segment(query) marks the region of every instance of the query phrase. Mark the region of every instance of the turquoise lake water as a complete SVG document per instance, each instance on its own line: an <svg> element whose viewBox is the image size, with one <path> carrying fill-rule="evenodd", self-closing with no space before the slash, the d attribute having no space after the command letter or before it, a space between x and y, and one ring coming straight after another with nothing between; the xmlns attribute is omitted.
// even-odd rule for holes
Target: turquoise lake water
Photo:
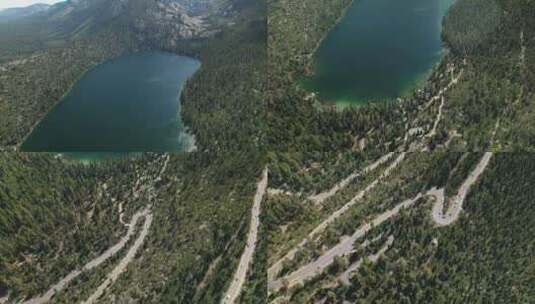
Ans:
<svg viewBox="0 0 535 304"><path fill-rule="evenodd" d="M113 157L129 152L158 152L187 151L193 144L193 138L185 132L185 128L180 117L180 95L185 82L200 68L200 62L192 58L161 52L143 52L123 56L106 62L89 71L74 85L70 91L45 117L38 125L23 144L20 150L35 152L64 152L74 158L86 158Z"/></svg>
<svg viewBox="0 0 535 304"><path fill-rule="evenodd" d="M372 101L389 100L400 96L417 86L440 60L443 54L443 48L441 40L441 26L444 15L455 0L355 0L343 18L324 39L314 56L314 75L300 80L304 88L319 95L322 99L342 105L358 105Z"/></svg>

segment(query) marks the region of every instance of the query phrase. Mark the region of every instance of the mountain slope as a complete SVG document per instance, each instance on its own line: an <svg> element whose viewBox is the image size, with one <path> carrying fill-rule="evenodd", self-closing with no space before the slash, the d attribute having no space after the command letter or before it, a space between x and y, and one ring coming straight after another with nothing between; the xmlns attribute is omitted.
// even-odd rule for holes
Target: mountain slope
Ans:
<svg viewBox="0 0 535 304"><path fill-rule="evenodd" d="M74 39L83 39L107 30L122 36L125 32L134 33L138 40L153 43L157 41L159 45L174 46L182 39L205 38L213 35L239 15L239 5L234 6L233 1L225 0L212 0L196 3L180 0L157 0L153 1L137 0L71 0L58 3L40 12L8 21L0 19L0 61L5 57L11 57L22 52L26 53L62 45Z"/></svg>
<svg viewBox="0 0 535 304"><path fill-rule="evenodd" d="M52 46L48 37L42 38L38 50L13 47L15 56L0 65L0 149L15 149L36 122L46 114L84 71L108 59L142 49L194 55L203 65L183 90L181 115L197 139L198 153L166 155L142 155L121 165L122 161L81 166L48 154L0 153L0 194L7 203L0 213L0 222L10 233L18 224L9 222L14 212L28 227L21 240L11 233L9 238L2 239L5 259L0 259L0 301L8 297L11 302L38 297L70 274L104 255L128 233L123 223L134 222L132 216L151 203L151 214L154 218L142 247L134 247L127 243L112 257L73 280L52 298L54 303L78 303L90 297L129 253L131 248L139 248L127 269L99 299L99 303L218 303L235 271L244 248L248 223L257 178L265 164L262 156L263 94L265 83L265 9L255 0L241 0L223 15L203 15L207 23L221 33L204 38L178 39L176 47L161 37L169 37L176 34L174 29L166 28L167 13L150 1L129 1L107 16L93 16L89 12L98 12L97 0L88 7L78 0L78 10L64 14L67 4L39 16L40 23L52 27L54 16L71 25L55 35L66 39ZM83 222L76 227L79 233L66 239L63 252L61 239L50 231L68 231L73 221ZM260 284L246 285L249 295L265 294ZM32 220L40 210L54 222ZM138 228L127 242L134 242L145 230ZM35 26L37 17L25 20L27 27ZM88 26L82 31L74 30L84 23ZM160 29L160 37L149 34ZM6 163L13 165L3 174ZM25 255L29 258L18 268ZM18 193L27 193L23 201ZM60 179L70 183L62 186ZM172 1L177 9L180 2ZM46 246L40 246L43 238Z"/></svg>
<svg viewBox="0 0 535 304"><path fill-rule="evenodd" d="M33 15L37 13L43 12L49 9L51 5L39 3L30 6L24 7L11 8L0 10L0 21L13 20L18 18L22 18L27 17Z"/></svg>
<svg viewBox="0 0 535 304"><path fill-rule="evenodd" d="M265 45L265 23L255 1L233 0L210 0L221 9L214 13L208 9L195 9L205 15L190 16L180 1L159 0L155 1L133 0L79 0L56 4L45 13L8 23L0 23L0 147L18 147L34 126L52 107L84 72L102 62L125 53L141 50L152 50L165 51L202 58L203 66L198 75L212 75L201 81L220 87L219 92L205 89L205 84L197 85L203 94L191 93L196 99L208 94L216 94L214 98L203 98L195 107L203 103L237 102L236 95L256 95L247 100L258 99L260 95L248 90L239 92L235 90L236 81L244 81L229 77L223 82L219 81L224 75L238 74L249 68L254 56L263 57ZM260 104L252 103L238 111L229 111L230 116L240 115L245 111L252 110ZM257 81L265 76L255 72L255 76L246 80ZM225 54L211 55L216 49ZM186 105L182 112L191 112ZM230 43L241 44L240 49ZM197 119L194 124L205 124ZM216 37L216 33L227 33L223 35ZM184 95L188 95L190 90L186 89ZM221 127L221 131L230 129ZM198 80L191 80L190 85ZM242 51L249 55L243 56Z"/></svg>

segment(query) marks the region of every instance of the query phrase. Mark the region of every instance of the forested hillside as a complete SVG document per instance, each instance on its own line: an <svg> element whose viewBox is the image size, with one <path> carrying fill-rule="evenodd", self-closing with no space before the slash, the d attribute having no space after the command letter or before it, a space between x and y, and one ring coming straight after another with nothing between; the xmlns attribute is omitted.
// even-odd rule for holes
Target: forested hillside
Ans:
<svg viewBox="0 0 535 304"><path fill-rule="evenodd" d="M534 155L502 153L497 155L492 166L465 203L464 214L457 224L444 228L437 228L428 220L429 204L424 208L409 211L383 229L382 234L394 236L393 247L376 263L366 262L351 280L351 285L317 292L328 299L323 303L337 303L343 299L357 303L381 302L388 303L531 303L535 297L534 281L535 277L533 226L533 192L530 184L533 178Z"/></svg>
<svg viewBox="0 0 535 304"><path fill-rule="evenodd" d="M532 123L535 97L534 93L535 83L533 68L535 45L533 39L535 35L535 6L533 2L521 0L511 1L470 1L466 0L455 3L444 21L443 37L452 54L452 60L465 60L465 73L459 86L455 87L447 97L449 101L445 106L444 130L456 129L461 134L467 148L472 149L482 149L489 132L496 126L496 136L497 142L493 149L502 151L519 150L533 150L534 129Z"/></svg>
<svg viewBox="0 0 535 304"><path fill-rule="evenodd" d="M0 287L0 291L9 291L12 297L35 295L54 283L57 279L94 255L115 243L121 234L120 225L117 221L116 204L120 201L127 200L132 191L136 175L137 162L116 162L112 167L105 164L90 167L66 163L49 154L32 154L0 153L0 160ZM132 200L131 205L133 210L138 203Z"/></svg>
<svg viewBox="0 0 535 304"><path fill-rule="evenodd" d="M533 287L533 245L531 226L532 193L526 188L533 177L526 172L533 162L531 155L524 153L492 153L483 151L531 151L533 147L533 122L531 118L534 104L531 65L535 4L531 1L499 1L457 0L443 21L444 56L422 87L395 100L339 109L299 85L300 76L313 72L314 53L317 46L343 14L350 1L281 0L269 2L269 27L268 152L271 174L265 219L268 233L268 303L530 303L535 297Z"/></svg>
<svg viewBox="0 0 535 304"><path fill-rule="evenodd" d="M395 162L371 171L360 168L361 177L330 195L322 203L297 193L273 192L266 204L268 208L266 219L268 229L268 275L269 301L276 303L339 303L345 301L353 303L529 303L535 297L533 263L533 230L532 226L533 193L528 188L533 177L530 171L535 159L530 153L477 153L424 152L420 153L395 153L400 165L394 166ZM451 211L460 200L462 205L457 213Z"/></svg>
<svg viewBox="0 0 535 304"><path fill-rule="evenodd" d="M26 17L38 13L43 12L50 8L50 5L42 3L38 3L25 7L21 7L9 8L0 10L0 20L4 21L9 20L14 20L20 18Z"/></svg>
<svg viewBox="0 0 535 304"><path fill-rule="evenodd" d="M266 8L263 2L248 1L241 5L242 13L237 24L225 30L214 38L198 43L184 43L185 51L199 58L202 63L200 70L188 81L182 96L182 109L185 125L189 127L196 138L202 152L247 151L254 153L260 152L264 145L266 124L265 119L266 107L264 98L266 87L266 66L267 62L266 47Z"/></svg>
<svg viewBox="0 0 535 304"><path fill-rule="evenodd" d="M367 137L370 156L390 148L381 144L402 135L404 124L400 113L389 104L375 104L357 109L351 109L341 112L329 107L324 107L298 85L297 77L307 72L316 48L326 34L343 14L352 1L304 1L282 0L280 1L268 1L269 10L268 47L269 80L267 121L269 125L267 137L269 141L272 181L273 185L282 185L298 191L310 191L312 180L323 180L326 185L337 179L332 175L344 176L353 167L367 157L361 150L358 143L362 138ZM366 134L374 129L375 134Z"/></svg>
<svg viewBox="0 0 535 304"><path fill-rule="evenodd" d="M76 41L65 47L52 49L38 52L0 66L0 118L0 147L18 147L32 130L35 125L45 116L77 80L89 69L107 59L118 56L129 49L128 35L118 36L110 32L105 32L91 38Z"/></svg>
<svg viewBox="0 0 535 304"><path fill-rule="evenodd" d="M535 6L531 1L490 1L462 0L455 3L443 21L443 39L446 52L442 62L436 66L422 88L390 102L374 102L364 106L340 109L334 108L326 101L299 86L299 76L313 72L311 65L316 47L344 13L351 1L303 1L281 0L269 2L269 47L268 134L274 186L294 191L314 191L313 181L323 181L327 186L348 173L363 160L375 158L387 151L407 151L444 149L452 151L480 151L492 149L499 151L531 151L533 147L533 127L532 118L534 99L531 71L533 48L533 17Z"/></svg>
<svg viewBox="0 0 535 304"><path fill-rule="evenodd" d="M243 248L249 220L249 212L259 167L250 164L260 164L262 159L252 159L248 162L242 162L250 156L245 154L210 157L208 153L167 155L163 154L148 154L137 158L83 165L46 154L2 153L0 160L0 195L1 255L0 298L8 295L11 300L32 298L40 295L66 275L101 256L124 237L126 229L124 225L138 212L149 206L154 217L154 223L149 231L141 256L130 264L127 276L122 276L104 296L100 298L99 303L113 302L117 299L147 303L214 303L219 301L235 269ZM122 249L100 266L87 270L54 296L55 302L70 303L87 299L126 253L126 249ZM264 287L260 285L250 289L251 296L261 297ZM131 247L132 241L127 241L126 248Z"/></svg>
<svg viewBox="0 0 535 304"><path fill-rule="evenodd" d="M207 15L197 21L185 16L185 8L175 1L166 1L162 4L135 0L112 6L116 9L96 19L91 17L108 2L79 2L72 8L70 2L55 6L42 15L24 19L15 23L0 23L0 118L0 145L3 149L18 147L32 129L87 70L104 61L128 52L143 50L157 50L198 57L202 62L202 67L195 77L189 81L182 97L184 120L200 142L210 143L216 151L217 144L235 148L246 140L250 146L256 146L260 141L259 131L263 124L253 124L252 119L262 116L264 106L262 94L265 88L266 10L264 3L252 1L222 1L214 8L216 1L201 11ZM60 18L54 15L65 11L71 12ZM179 23L181 17L187 24ZM81 25L88 28L81 31ZM218 134L224 131L229 134ZM72 31L68 25L72 23Z"/></svg>
<svg viewBox="0 0 535 304"><path fill-rule="evenodd" d="M157 1L175 8L177 3L195 11L194 18L203 18L206 26L199 37L176 37L176 29L166 27L167 22L144 23L147 27L124 26L123 20L142 22L130 14L143 11L146 4L151 14L169 16L151 2L130 1L138 6L126 15L116 14L104 23L83 23L89 27L70 31L64 41L28 37L8 46L2 42L0 74L0 149L15 150L35 125L86 70L112 57L139 50L159 50L197 57L203 63L196 75L188 81L182 96L182 116L189 130L196 138L198 153L146 154L83 165L61 155L6 152L0 157L0 300L7 296L11 303L51 295L54 303L74 303L97 297L98 303L220 303L245 248L255 188L265 164L266 8L262 1L204 1L205 7L187 1ZM250 267L242 301L249 304L265 297L265 268ZM263 259L267 243L263 242L254 259ZM118 279L108 286L107 279L117 274ZM37 44L21 47L27 38ZM67 282L56 292L53 287Z"/></svg>

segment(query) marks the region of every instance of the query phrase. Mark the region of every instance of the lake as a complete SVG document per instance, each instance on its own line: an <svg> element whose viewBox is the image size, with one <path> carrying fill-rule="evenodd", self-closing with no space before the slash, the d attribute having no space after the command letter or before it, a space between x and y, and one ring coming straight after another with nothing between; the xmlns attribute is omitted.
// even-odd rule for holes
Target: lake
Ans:
<svg viewBox="0 0 535 304"><path fill-rule="evenodd" d="M70 155L85 155L78 152L156 152L187 151L194 146L193 138L186 131L180 117L180 95L185 82L200 68L200 62L192 58L161 52L142 52L119 57L101 64L87 72L71 89L65 96L44 118L36 127L21 147L21 151L38 152L75 152ZM91 157L99 156L99 153L90 153Z"/></svg>
<svg viewBox="0 0 535 304"><path fill-rule="evenodd" d="M390 100L400 96L413 89L427 77L435 64L441 60L443 49L441 38L441 26L444 15L455 0L355 0L339 23L327 35L314 55L313 71L314 75L301 79L300 83L306 89L317 94L324 100L341 105L360 105L371 101Z"/></svg>

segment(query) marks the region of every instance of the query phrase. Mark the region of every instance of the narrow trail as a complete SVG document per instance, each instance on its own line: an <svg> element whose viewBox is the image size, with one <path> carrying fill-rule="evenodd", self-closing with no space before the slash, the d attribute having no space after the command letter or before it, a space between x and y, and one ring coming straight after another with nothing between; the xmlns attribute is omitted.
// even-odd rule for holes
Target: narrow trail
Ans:
<svg viewBox="0 0 535 304"><path fill-rule="evenodd" d="M129 225L128 223L124 222L124 217L123 202L120 202L118 206L119 217L119 221L123 226L128 227Z"/></svg>
<svg viewBox="0 0 535 304"><path fill-rule="evenodd" d="M438 125L440 122L442 118L443 107L444 107L445 102L445 98L443 95L441 98L441 103L438 110L438 113L434 122L433 127L430 132L425 136L427 137L431 137L431 138L435 136L437 132Z"/></svg>
<svg viewBox="0 0 535 304"><path fill-rule="evenodd" d="M435 201L431 213L432 219L438 227L450 225L457 220L462 210L462 206L471 188L479 179L487 167L493 155L493 152L486 152L481 159L475 168L468 176L460 187L456 196L450 199L450 206L444 214L444 205L445 201L444 188L439 189L433 188L424 193L420 193L413 198L404 201L392 209L386 211L374 218L371 223L365 223L360 227L349 237L344 238L336 245L327 251L315 260L302 266L293 272L283 277L276 280L268 280L268 291L272 293L277 291L284 287L290 288L322 273L327 267L333 263L335 257L341 257L346 256L352 252L354 243L372 229L380 225L398 214L401 210L412 207L419 199L425 196L435 196Z"/></svg>
<svg viewBox="0 0 535 304"><path fill-rule="evenodd" d="M350 284L350 278L352 273L359 269L362 264L364 260L363 259L359 259L358 261L353 264L337 278L343 284L347 286L351 285ZM391 246L393 244L394 238L393 236L389 236L386 242L385 243L378 252L367 257L367 259L373 263L376 263L379 259Z"/></svg>
<svg viewBox="0 0 535 304"><path fill-rule="evenodd" d="M240 262L229 287L222 299L221 303L226 304L231 304L236 302L241 292L246 279L247 274L253 259L258 237L258 229L260 222L261 205L263 197L266 192L268 181L268 170L266 167L263 172L261 181L258 183L253 205L251 212L251 221L245 249L240 259Z"/></svg>
<svg viewBox="0 0 535 304"><path fill-rule="evenodd" d="M362 170L353 173L335 185L330 189L324 192L308 197L308 200L312 201L316 205L322 204L326 200L334 195L339 191L346 187L355 179L374 170L381 165L387 162L395 153L391 152L379 158L379 159Z"/></svg>
<svg viewBox="0 0 535 304"><path fill-rule="evenodd" d="M500 125L500 119L498 118L496 122L495 126L491 134L491 141L490 139L491 144L495 143L495 141L496 135Z"/></svg>
<svg viewBox="0 0 535 304"><path fill-rule="evenodd" d="M136 231L136 226L141 217L145 217L145 223L141 232L138 238L123 259L116 268L109 273L106 280L89 299L87 303L91 303L99 297L111 283L113 283L126 268L128 264L134 257L138 249L143 243L152 222L152 215L150 209L151 194L148 190L148 196L149 204L144 210L136 212L129 223L124 222L123 215L123 209L122 202L118 205L119 211L119 222L128 228L126 233L117 244L109 248L103 253L87 263L80 269L74 270L54 285L43 295L27 300L22 304L42 304L47 303L52 299L54 295L68 287L69 283L79 276L82 273L96 268L121 251ZM154 180L159 181L164 173L171 156L167 154L163 165L157 176ZM134 198L138 198L139 194L137 190L140 183L141 178L138 178L135 184L133 194Z"/></svg>
<svg viewBox="0 0 535 304"><path fill-rule="evenodd" d="M441 98L452 86L457 84L462 76L464 71L465 70L461 69L456 77L455 77L453 73L453 69L449 69L452 74L452 78L451 80L445 88L440 89L438 93L429 100L426 104L423 109L427 109L431 106L433 102Z"/></svg>
<svg viewBox="0 0 535 304"><path fill-rule="evenodd" d="M444 94L453 86L457 84L462 76L464 71L462 67L456 77L454 74L454 69L450 68L449 70L451 74L451 80L446 87L442 88L439 92L428 101L423 108L423 110L427 110L436 100L441 99L441 102L439 106L437 115L434 120L432 129L428 133L423 136L423 139L430 138L434 137L437 133L438 125L442 119L445 103L445 99ZM419 145L422 146L420 150L422 152L428 151L428 148L423 141L415 144L417 149ZM410 129L405 135L406 139L409 135ZM416 118L413 123L417 121Z"/></svg>
<svg viewBox="0 0 535 304"><path fill-rule="evenodd" d="M144 242L149 232L152 223L153 217L151 210L152 203L154 196L154 183L160 181L168 166L170 159L170 154L166 154L164 162L157 176L154 178L153 183L148 182L149 186L146 191L148 203L146 208L139 215L145 217L145 221L141 231L138 237L125 256L119 263L107 276L104 282L99 285L95 291L83 304L91 304L98 300L105 292L119 277L126 269L130 262L132 262L137 252ZM129 229L136 226L129 223ZM139 178L136 184L139 185Z"/></svg>
<svg viewBox="0 0 535 304"><path fill-rule="evenodd" d="M216 259L211 262L206 272L205 273L203 278L196 288L196 292L194 298L195 303L199 301L199 292L205 288L211 276L213 275L214 271L219 264L220 263L230 247L238 237L239 233L243 228L246 222L244 217L239 226L239 227L220 253L220 254Z"/></svg>
<svg viewBox="0 0 535 304"><path fill-rule="evenodd" d="M332 223L338 218L349 210L353 206L364 198L364 196L377 186L380 182L382 180L388 177L391 173L401 162L406 157L406 152L402 152L384 172L364 189L362 190L346 204L332 214L312 230L305 239L292 249L284 256L272 265L268 270L268 281L273 281L282 269L283 262L287 260L292 260L297 252L299 250L312 238L322 232Z"/></svg>
<svg viewBox="0 0 535 304"><path fill-rule="evenodd" d="M449 72L451 73L451 80L446 87L439 90L439 92L428 101L423 108L423 110L427 110L435 101L441 99L441 103L439 106L438 113L434 121L433 126L430 132L425 135L424 138L430 137L434 137L436 134L439 122L441 121L443 114L443 110L445 103L445 99L444 94L451 89L451 87L457 84L462 76L464 71L462 67L456 77L454 74L454 69L450 68Z"/></svg>
<svg viewBox="0 0 535 304"><path fill-rule="evenodd" d="M520 44L519 65L520 73L524 83L524 87L525 89L529 88L529 83L527 79L528 67L526 61L526 52L527 48L525 42L524 31L523 28L520 32Z"/></svg>
<svg viewBox="0 0 535 304"><path fill-rule="evenodd" d="M39 297L33 298L22 303L26 304L40 304L49 302L55 294L66 288L69 283L83 273L99 266L120 251L126 244L135 232L136 225L140 218L144 216L146 211L140 211L135 214L129 224L127 233L121 239L118 243L108 249L102 254L86 264L80 270L74 270L49 289L46 293Z"/></svg>
<svg viewBox="0 0 535 304"><path fill-rule="evenodd" d="M159 172L157 178L156 176L155 182L157 182L161 181L163 175L167 169L170 160L170 156L171 155L167 154L163 164Z"/></svg>
<svg viewBox="0 0 535 304"><path fill-rule="evenodd" d="M525 31L521 30L520 35L520 39L521 51L519 57L520 61L520 65L523 70L527 69L526 68L526 47L524 41L524 32Z"/></svg>
<svg viewBox="0 0 535 304"><path fill-rule="evenodd" d="M102 284L98 286L96 290L83 304L91 304L96 302L104 293L109 286L111 286L126 269L129 263L134 259L137 252L143 244L149 232L152 222L153 217L151 213L149 208L147 208L139 215L145 217L145 221L141 232L133 245L131 246L126 255L119 263L107 276L105 280Z"/></svg>

